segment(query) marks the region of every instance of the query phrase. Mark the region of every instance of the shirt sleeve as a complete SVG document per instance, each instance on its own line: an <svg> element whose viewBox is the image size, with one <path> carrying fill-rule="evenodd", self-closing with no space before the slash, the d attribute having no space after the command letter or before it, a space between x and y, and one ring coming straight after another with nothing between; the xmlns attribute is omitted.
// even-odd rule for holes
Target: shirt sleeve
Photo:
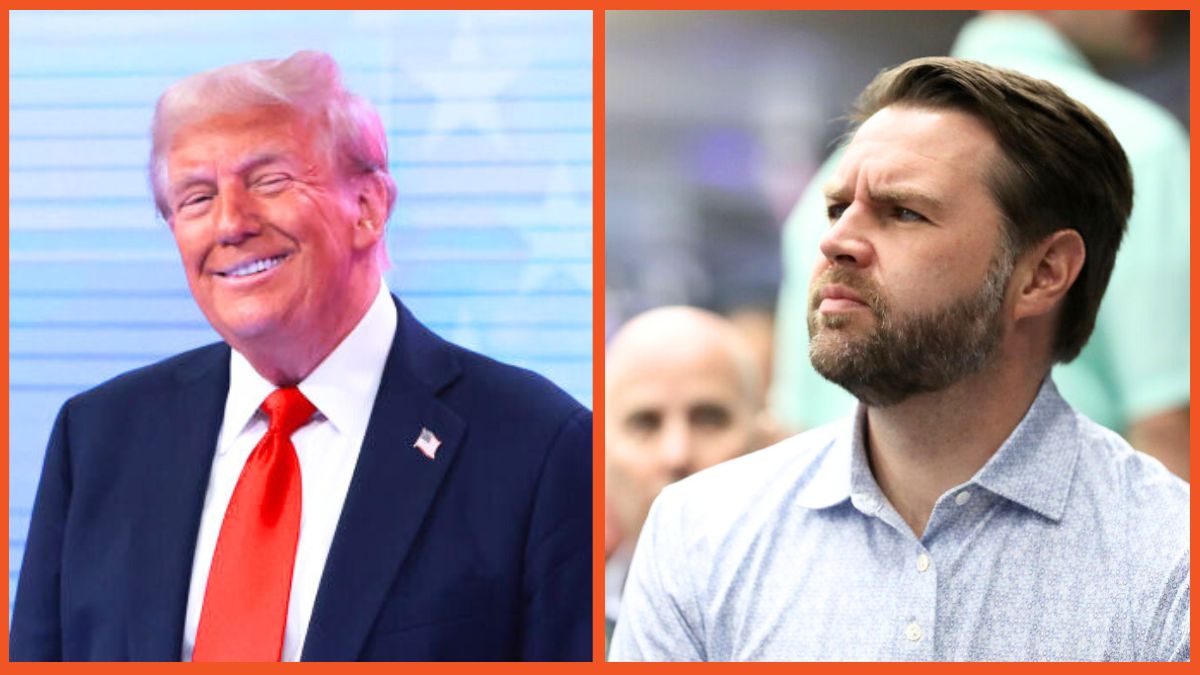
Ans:
<svg viewBox="0 0 1200 675"><path fill-rule="evenodd" d="M1077 360L1055 367L1055 377L1065 398L1081 412L1103 425L1123 433L1138 419L1188 405L1190 395L1189 168L1187 137L1179 126L1150 111L1130 139L1128 129L1123 140L1134 176L1134 204L1091 338Z"/></svg>
<svg viewBox="0 0 1200 675"><path fill-rule="evenodd" d="M683 548L682 518L677 517L682 511L672 486L668 486L654 502L637 543L624 589L609 656L609 661L706 661L698 602L690 576L694 569L694 562Z"/></svg>
<svg viewBox="0 0 1200 675"><path fill-rule="evenodd" d="M1098 320L1097 332L1102 331L1112 358L1111 376L1122 398L1122 414L1129 422L1151 414L1188 404L1190 387L1189 296L1190 191L1188 141L1182 130L1172 124L1164 124L1160 132L1144 140L1140 147L1129 149L1135 191L1133 212Z"/></svg>

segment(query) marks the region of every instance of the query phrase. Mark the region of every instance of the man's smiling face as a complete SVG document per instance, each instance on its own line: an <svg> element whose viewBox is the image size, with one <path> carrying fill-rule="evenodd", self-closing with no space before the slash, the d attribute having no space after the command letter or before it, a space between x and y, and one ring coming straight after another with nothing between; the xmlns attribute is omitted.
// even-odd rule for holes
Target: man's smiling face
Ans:
<svg viewBox="0 0 1200 675"><path fill-rule="evenodd" d="M179 248L192 295L208 320L231 346L280 340L324 345L340 328L338 321L347 299L363 297L361 286L370 275L355 274L355 267L374 252L355 239L355 226L362 215L355 192L339 173L319 131L296 114L273 107L263 107L222 115L182 128L167 151L166 196L170 210L169 222Z"/></svg>

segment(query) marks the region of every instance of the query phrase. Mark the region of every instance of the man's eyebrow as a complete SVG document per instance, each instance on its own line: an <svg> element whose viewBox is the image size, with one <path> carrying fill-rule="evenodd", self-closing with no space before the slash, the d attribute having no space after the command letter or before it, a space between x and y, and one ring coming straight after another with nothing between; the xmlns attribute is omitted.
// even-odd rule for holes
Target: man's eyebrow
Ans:
<svg viewBox="0 0 1200 675"><path fill-rule="evenodd" d="M284 159L284 155L280 153L270 152L266 152L253 155L245 159L235 167L234 172L239 175L243 175L249 173L258 168Z"/></svg>
<svg viewBox="0 0 1200 675"><path fill-rule="evenodd" d="M168 194L177 194L197 185L211 185L215 182L210 169L202 168L186 173L178 181L174 181L167 186ZM236 175L245 175L262 166L270 164L285 158L283 154L272 152L254 154L241 162L233 169Z"/></svg>
<svg viewBox="0 0 1200 675"><path fill-rule="evenodd" d="M902 188L886 188L870 192L870 199L874 202L886 204L922 204L926 207L939 210L945 206L942 201L933 195L919 190L900 187Z"/></svg>
<svg viewBox="0 0 1200 675"><path fill-rule="evenodd" d="M869 201L882 204L919 204L931 209L938 210L944 208L944 203L940 199L929 193L914 189L901 187L887 188L869 191ZM846 187L836 183L830 183L822 188L826 199L834 201L844 201L850 198Z"/></svg>
<svg viewBox="0 0 1200 675"><path fill-rule="evenodd" d="M822 187L822 192L827 200L844 200L846 190L845 186L835 182L830 182Z"/></svg>
<svg viewBox="0 0 1200 675"><path fill-rule="evenodd" d="M169 183L166 190L169 196L174 196L186 191L196 185L212 185L214 182L210 172L202 170L198 170L187 173L178 180Z"/></svg>

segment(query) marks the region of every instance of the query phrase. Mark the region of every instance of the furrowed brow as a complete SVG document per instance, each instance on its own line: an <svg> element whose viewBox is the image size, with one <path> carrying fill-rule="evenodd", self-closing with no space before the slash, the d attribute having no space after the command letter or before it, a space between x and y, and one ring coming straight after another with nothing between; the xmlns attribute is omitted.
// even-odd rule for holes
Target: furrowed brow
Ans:
<svg viewBox="0 0 1200 675"><path fill-rule="evenodd" d="M824 185L822 191L827 201L845 201L849 199L848 191L846 186L833 182Z"/></svg>
<svg viewBox="0 0 1200 675"><path fill-rule="evenodd" d="M943 209L944 205L942 201L930 194L916 190L903 188L885 188L880 190L872 190L869 195L872 202L884 204L902 204L914 206L924 209L939 210Z"/></svg>

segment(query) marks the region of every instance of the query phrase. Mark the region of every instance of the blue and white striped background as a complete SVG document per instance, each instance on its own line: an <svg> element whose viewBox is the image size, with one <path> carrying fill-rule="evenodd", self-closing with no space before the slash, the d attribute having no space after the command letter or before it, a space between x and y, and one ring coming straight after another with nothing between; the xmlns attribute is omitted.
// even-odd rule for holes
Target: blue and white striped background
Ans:
<svg viewBox="0 0 1200 675"><path fill-rule="evenodd" d="M589 406L591 402L592 13L588 12L28 12L10 14L10 255L10 606L46 440L56 411L66 398L124 371L217 339L190 298L169 231L155 216L144 172L149 146L147 135L154 100L168 84L188 74L237 61L281 57L301 49L325 50L339 60L349 87L376 103L387 129L398 198L390 227L388 282L422 321L445 337L470 348L543 373Z"/></svg>

